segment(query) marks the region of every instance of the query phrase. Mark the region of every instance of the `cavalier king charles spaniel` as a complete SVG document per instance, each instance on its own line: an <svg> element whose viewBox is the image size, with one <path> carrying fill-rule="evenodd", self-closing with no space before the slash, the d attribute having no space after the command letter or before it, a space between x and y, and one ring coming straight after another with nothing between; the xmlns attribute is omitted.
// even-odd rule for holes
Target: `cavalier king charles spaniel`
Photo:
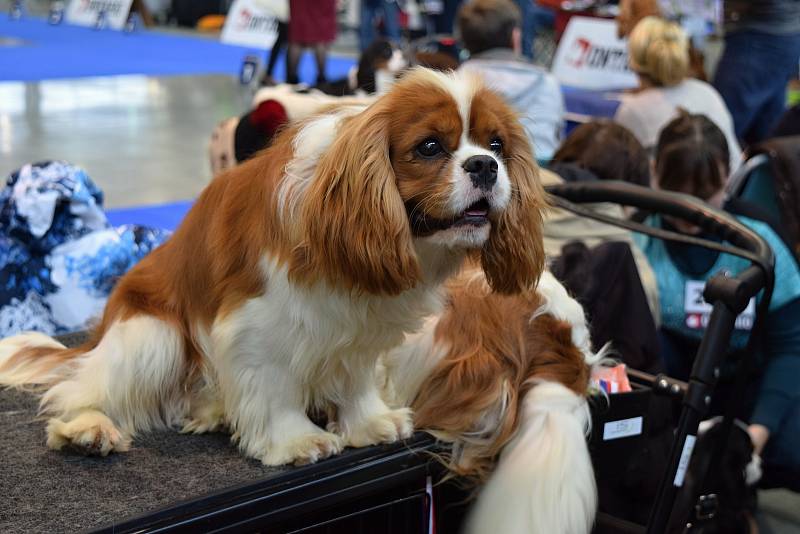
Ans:
<svg viewBox="0 0 800 534"><path fill-rule="evenodd" d="M598 502L593 469L585 437L591 422L587 400L591 367L601 360L606 350L592 353L587 323L581 305L571 297L550 272L544 272L537 288L512 295L494 293L483 272L472 266L447 283L447 305L440 313L430 316L421 331L408 336L405 343L381 358L380 382L389 406L413 406L415 426L425 429L453 447L446 464L453 473L470 478L483 485L466 521L466 534L496 532L506 534L550 533L589 534Z"/></svg>
<svg viewBox="0 0 800 534"><path fill-rule="evenodd" d="M99 455L126 450L136 433L164 426L199 432L228 427L244 454L270 465L313 462L349 447L391 442L411 435L411 410L405 405L387 406L381 396L376 375L379 354L399 345L443 306L443 282L461 268L466 257L477 257L489 287L500 295L523 293L535 286L543 268L541 213L545 200L528 140L511 107L474 77L415 69L370 106L336 105L284 129L268 149L211 181L171 239L132 268L117 284L89 343L71 350L40 334L24 334L0 341L0 385L41 387L43 412L48 413L47 442L51 448L69 447ZM315 411L330 414L327 429L316 425L308 416Z"/></svg>

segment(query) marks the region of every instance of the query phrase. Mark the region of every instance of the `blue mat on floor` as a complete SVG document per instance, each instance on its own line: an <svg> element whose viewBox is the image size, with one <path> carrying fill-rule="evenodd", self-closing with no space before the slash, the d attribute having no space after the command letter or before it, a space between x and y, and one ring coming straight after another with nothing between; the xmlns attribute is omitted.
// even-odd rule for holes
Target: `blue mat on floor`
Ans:
<svg viewBox="0 0 800 534"><path fill-rule="evenodd" d="M177 35L140 29L130 34L111 30L100 30L64 24L52 26L43 19L27 17L17 21L11 20L5 12L0 17L0 39L12 43L6 46L0 45L0 81L37 81L51 79L136 74L153 76L164 75L225 74L238 76L244 57L255 53L264 63L266 51L222 44L217 39ZM326 72L329 79L343 78L354 63L353 59L329 56ZM316 78L316 70L312 56L307 53L300 64L300 79L311 84ZM282 81L285 71L283 53L276 68L275 77Z"/></svg>
<svg viewBox="0 0 800 534"><path fill-rule="evenodd" d="M109 223L114 226L118 226L128 224L135 224L142 225L174 231L183 219L193 204L193 201L182 201L173 203L125 208L110 209L106 212Z"/></svg>

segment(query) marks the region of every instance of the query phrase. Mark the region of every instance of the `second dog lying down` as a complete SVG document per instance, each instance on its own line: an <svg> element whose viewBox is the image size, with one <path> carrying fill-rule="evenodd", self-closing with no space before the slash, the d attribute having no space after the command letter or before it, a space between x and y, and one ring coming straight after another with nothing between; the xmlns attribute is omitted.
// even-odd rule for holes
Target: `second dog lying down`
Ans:
<svg viewBox="0 0 800 534"><path fill-rule="evenodd" d="M448 304L443 313L429 319L422 331L407 338L406 343L384 358L385 376L384 393L390 405L413 407L415 425L454 445L449 467L458 474L470 476L485 483L468 521L468 534L494 533L589 533L593 524L597 499L594 476L585 436L590 421L587 399L591 365L599 361L603 353L592 354L584 311L550 272L544 272L536 290L513 296L494 295L479 269L467 270L448 284Z"/></svg>

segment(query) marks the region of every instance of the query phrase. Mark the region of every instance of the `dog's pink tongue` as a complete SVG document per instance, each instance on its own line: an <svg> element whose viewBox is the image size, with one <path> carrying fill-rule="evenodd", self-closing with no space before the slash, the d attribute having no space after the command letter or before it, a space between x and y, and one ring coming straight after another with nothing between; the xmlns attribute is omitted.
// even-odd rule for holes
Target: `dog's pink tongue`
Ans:
<svg viewBox="0 0 800 534"><path fill-rule="evenodd" d="M486 209L469 209L464 213L468 216L486 216L488 212Z"/></svg>

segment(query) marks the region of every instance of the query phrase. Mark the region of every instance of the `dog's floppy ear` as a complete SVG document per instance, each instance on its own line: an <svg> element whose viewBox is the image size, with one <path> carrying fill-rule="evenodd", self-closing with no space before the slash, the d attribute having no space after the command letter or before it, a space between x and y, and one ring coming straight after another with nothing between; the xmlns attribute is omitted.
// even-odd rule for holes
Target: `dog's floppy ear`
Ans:
<svg viewBox="0 0 800 534"><path fill-rule="evenodd" d="M510 135L507 143L508 155L505 161L511 185L511 196L508 206L497 221L493 221L490 237L481 254L481 264L493 291L504 294L515 294L531 289L536 285L545 264L542 228L543 222L543 210L547 208L546 194L539 180L538 167L534 159L527 136L518 124L510 126Z"/></svg>
<svg viewBox="0 0 800 534"><path fill-rule="evenodd" d="M320 158L312 181L305 193L300 215L304 234L303 242L294 250L292 271L294 275L313 280L323 280L336 287L344 287L373 294L395 295L414 286L420 278L420 270L414 250L406 211L398 190L389 152L388 121L389 111L381 100L352 118L344 119L333 143Z"/></svg>

